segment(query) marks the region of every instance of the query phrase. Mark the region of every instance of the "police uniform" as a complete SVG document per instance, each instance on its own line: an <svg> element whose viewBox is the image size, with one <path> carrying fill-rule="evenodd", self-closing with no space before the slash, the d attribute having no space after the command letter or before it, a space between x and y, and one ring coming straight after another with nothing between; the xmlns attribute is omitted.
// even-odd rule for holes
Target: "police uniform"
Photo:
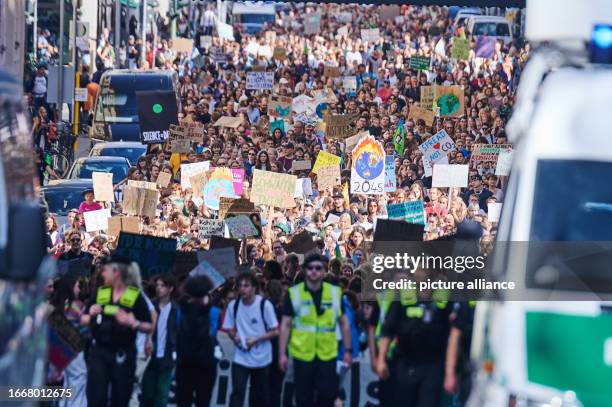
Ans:
<svg viewBox="0 0 612 407"><path fill-rule="evenodd" d="M337 395L339 380L336 370L336 362L338 354L337 320L342 316L342 293L339 287L323 282L320 290L316 292L310 291L304 282L290 288L284 304L283 314L292 318L292 326L289 347L289 355L293 358L295 391L296 403L298 407L314 405L315 393L318 406L332 406Z"/></svg>
<svg viewBox="0 0 612 407"><path fill-rule="evenodd" d="M113 302L112 287L100 287L97 292L95 302L89 304L88 310L92 305L97 304L102 305L102 313L92 318L90 324L92 338L87 360L88 367L87 396L89 407L108 407L109 384L111 387L111 405L119 407L128 406L132 393L135 376L136 360L136 339L137 331L129 327L120 325L114 317L120 308L133 314L137 321L151 323L151 317L146 302L140 292L139 288L129 286L124 292L117 303Z"/></svg>
<svg viewBox="0 0 612 407"><path fill-rule="evenodd" d="M451 305L434 292L434 301L418 301L415 296L403 296L400 301L393 302L388 309L382 328L381 336L397 340L390 366L390 381L388 389L392 389L393 394L389 395L392 405L427 407L440 407L443 388L444 372L447 343L450 330L449 316L452 311Z"/></svg>

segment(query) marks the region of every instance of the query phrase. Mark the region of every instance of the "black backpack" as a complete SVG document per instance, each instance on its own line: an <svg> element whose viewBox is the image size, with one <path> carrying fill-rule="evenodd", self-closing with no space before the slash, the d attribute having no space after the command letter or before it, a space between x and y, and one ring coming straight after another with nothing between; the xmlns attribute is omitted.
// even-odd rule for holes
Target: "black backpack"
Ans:
<svg viewBox="0 0 612 407"><path fill-rule="evenodd" d="M262 297L262 299L260 303L260 311L265 330L266 332L270 331L264 315L264 311L265 303L269 301L264 297ZM237 298L234 303L233 310L234 321L236 324L236 318L238 309L241 301L240 298Z"/></svg>
<svg viewBox="0 0 612 407"><path fill-rule="evenodd" d="M209 307L198 304L181 305L177 310L177 358L179 362L196 363L212 363L214 360L214 342L210 335Z"/></svg>

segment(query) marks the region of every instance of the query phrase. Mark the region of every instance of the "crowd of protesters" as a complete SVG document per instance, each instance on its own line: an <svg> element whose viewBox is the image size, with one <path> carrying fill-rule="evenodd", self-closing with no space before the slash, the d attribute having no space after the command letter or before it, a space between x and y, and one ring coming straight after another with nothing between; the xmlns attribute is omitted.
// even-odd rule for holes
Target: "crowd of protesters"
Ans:
<svg viewBox="0 0 612 407"><path fill-rule="evenodd" d="M503 202L506 177L496 175L490 162L471 164L468 188L432 188L432 178L426 174L419 145L443 128L457 145L447 158L450 164L469 164L473 144L507 144L504 127L512 111L518 79L529 54L529 44L497 42L492 58L476 57L473 40L468 61L451 59L452 38L466 33L454 25L447 8L400 6L398 17L382 21L377 7L321 5L279 12L275 24L266 26L259 35L248 35L235 26L235 42L213 35L212 46L222 48L226 59L217 62L200 45L189 55L173 52L171 40L160 36L146 44L145 64L133 54L130 67L172 69L179 73L180 123L202 122L205 133L188 154L171 153L164 145L153 145L129 172L127 180L155 182L162 171L171 175L171 183L161 191L156 217L141 217L141 233L176 238L178 251L208 250L209 240L198 238L199 220L217 217L217 211L196 203L197 191L181 188L181 164L209 161L212 166L245 170L244 197L248 198L254 169L311 177L313 194L295 199L295 207L262 212L262 237L245 239L240 261L251 268L213 290L207 278L166 273L141 282L137 264L114 254L117 239L102 232L86 233L83 214L106 206L94 201L93 191L85 191L82 204L70 212L66 223L60 225L52 212L46 218L50 252L60 260L81 259L86 272L60 274L49 287L50 300L87 339L85 350L63 372L50 370L49 381L80 387L80 405L107 405L109 396L113 406L128 406L134 383L138 383L141 405L167 405L171 380L176 380L176 401L179 406L209 405L221 353L216 336L221 328L235 344L230 405L280 406L284 380L293 383L297 406L339 404L339 384L353 358L369 349L373 369L381 377L381 405L439 406L444 390L461 404L469 391L462 368L471 324L471 306L463 304L436 305L426 309L434 315L431 330L410 324L402 302L363 302L360 297L364 274L368 272L368 248L377 219L385 218L388 204L423 200L426 214L425 241L454 235L462 224L477 224L483 248L495 238L497 224L487 219L488 204ZM367 129L395 159L396 192L368 196L349 193L350 155L342 139L327 139L316 121L300 122L290 115L284 129L270 133L269 96L310 96L322 89L335 96L327 100L329 112L356 114L355 134ZM465 96L465 116L436 118L432 124L410 118L410 108L420 103L421 85L462 85ZM322 150L341 157L341 179L336 187L318 192L316 176L308 171L292 171L293 161L310 160L313 165ZM313 299L320 319L343 334L320 348L309 349L308 326L308 299ZM274 71L274 91L247 91L245 75L257 65ZM306 256L286 252L285 245L302 230L311 231L320 253ZM208 34L203 16L182 15L179 30ZM321 17L318 34L304 35L304 17L316 11ZM111 50L107 31L97 55L98 68L108 67ZM415 56L431 57L431 69L424 71L409 69L409 59ZM360 40L360 28L379 27L381 35L376 44ZM111 215L121 215L123 183L117 184ZM241 125L235 128L213 126L222 116L240 117ZM342 86L343 75L357 77L357 91L348 93ZM41 144L40 129L46 124L43 110L34 125L35 143ZM398 125L405 128L403 152L394 141ZM325 77L325 64L339 66L340 77ZM276 46L285 47L286 59L270 58ZM339 22L336 17L347 12L352 16L349 24ZM316 332L322 344L332 334ZM388 356L396 337L395 356ZM263 33L275 31L274 42ZM328 317L322 303L335 312ZM249 377L251 384L249 397L245 396ZM410 328L421 333L411 337ZM119 310L107 306L120 303Z"/></svg>

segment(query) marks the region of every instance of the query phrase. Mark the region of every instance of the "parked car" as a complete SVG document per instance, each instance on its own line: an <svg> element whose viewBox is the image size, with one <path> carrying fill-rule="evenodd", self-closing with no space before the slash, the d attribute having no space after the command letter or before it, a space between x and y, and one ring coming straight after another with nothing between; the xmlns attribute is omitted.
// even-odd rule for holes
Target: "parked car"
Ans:
<svg viewBox="0 0 612 407"><path fill-rule="evenodd" d="M116 184L127 177L128 170L130 167L130 162L125 157L109 157L102 156L98 157L90 157L80 158L75 162L70 170L66 179L92 179L92 172L109 172L113 174L113 183Z"/></svg>
<svg viewBox="0 0 612 407"><path fill-rule="evenodd" d="M146 154L147 150L147 145L137 142L130 142L123 141L119 142L110 142L98 143L93 146L88 157L108 156L109 157L122 157L128 159L128 160L132 166L136 165L138 159Z"/></svg>

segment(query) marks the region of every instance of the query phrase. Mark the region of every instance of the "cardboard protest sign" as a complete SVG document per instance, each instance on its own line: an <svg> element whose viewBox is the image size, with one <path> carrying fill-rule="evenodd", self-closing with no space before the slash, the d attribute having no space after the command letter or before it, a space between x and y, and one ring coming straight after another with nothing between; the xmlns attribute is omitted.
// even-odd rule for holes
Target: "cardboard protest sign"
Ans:
<svg viewBox="0 0 612 407"><path fill-rule="evenodd" d="M495 175L501 176L505 176L509 175L512 164L513 156L514 151L510 148L508 149L504 149L500 150L496 164Z"/></svg>
<svg viewBox="0 0 612 407"><path fill-rule="evenodd" d="M486 206L488 206L488 210L487 214L488 216L488 220L491 222L499 222L500 216L501 215L502 203L496 203L490 203Z"/></svg>
<svg viewBox="0 0 612 407"><path fill-rule="evenodd" d="M330 78L340 77L340 70L338 66L326 65L324 67L324 76Z"/></svg>
<svg viewBox="0 0 612 407"><path fill-rule="evenodd" d="M92 176L94 195L94 199L99 202L114 202L115 200L113 190L113 174L104 172L92 172Z"/></svg>
<svg viewBox="0 0 612 407"><path fill-rule="evenodd" d="M201 239L206 239L212 236L224 236L225 225L223 220L217 219L200 219L199 225L198 238Z"/></svg>
<svg viewBox="0 0 612 407"><path fill-rule="evenodd" d="M273 95L270 99L268 103L268 115L272 117L279 117L283 118L289 116L291 112L292 98L290 97Z"/></svg>
<svg viewBox="0 0 612 407"><path fill-rule="evenodd" d="M345 76L342 83L344 91L348 93L355 93L357 89L357 81L356 76Z"/></svg>
<svg viewBox="0 0 612 407"><path fill-rule="evenodd" d="M165 188L167 187L170 181L172 176L170 173L164 172L160 172L157 178L156 183L159 187Z"/></svg>
<svg viewBox="0 0 612 407"><path fill-rule="evenodd" d="M297 181L297 176L254 169L253 181L250 199L252 203L267 205L282 208L292 208L296 205L293 198L295 190L295 185Z"/></svg>
<svg viewBox="0 0 612 407"><path fill-rule="evenodd" d="M311 13L304 18L304 35L310 35L318 33L320 29L321 17L318 13Z"/></svg>
<svg viewBox="0 0 612 407"><path fill-rule="evenodd" d="M435 117L434 113L432 111L416 105L412 105L410 108L408 117L414 120L415 122L420 119L424 120L427 126L432 126L434 121Z"/></svg>
<svg viewBox="0 0 612 407"><path fill-rule="evenodd" d="M411 69L420 70L428 70L430 66L430 57L419 56L415 56L410 58L409 68Z"/></svg>
<svg viewBox="0 0 612 407"><path fill-rule="evenodd" d="M111 217L110 208L106 208L98 210L85 212L84 211L83 215L85 223L86 231L91 232L107 230L108 228L108 218Z"/></svg>
<svg viewBox="0 0 612 407"><path fill-rule="evenodd" d="M219 127L226 127L234 129L236 129L242 124L242 120L240 117L236 117L224 116L220 118L215 122L214 126Z"/></svg>
<svg viewBox="0 0 612 407"><path fill-rule="evenodd" d="M170 149L172 149L172 145L175 140L180 140L187 139L188 137L188 132L187 127L173 124L172 123L169 127L169 137L168 142Z"/></svg>
<svg viewBox="0 0 612 407"><path fill-rule="evenodd" d="M156 183L145 181L128 180L127 182L127 186L139 188L151 189L152 190L157 190L157 186Z"/></svg>
<svg viewBox="0 0 612 407"><path fill-rule="evenodd" d="M206 261L212 265L218 272L226 278L230 278L236 276L236 269L238 262L238 252L235 248L234 243L236 243L238 249L240 246L240 242L234 240L217 237L213 237L211 240L211 249L206 251L197 251L198 262ZM226 244L226 246L212 248L214 242L218 242L215 244ZM226 241L233 242L228 245L224 242Z"/></svg>
<svg viewBox="0 0 612 407"><path fill-rule="evenodd" d="M255 211L255 205L247 199L243 198L237 199L225 197L221 197L220 200L219 218L224 219L228 214L233 213L251 213Z"/></svg>
<svg viewBox="0 0 612 407"><path fill-rule="evenodd" d="M329 166L339 166L342 158L321 150L317 156L312 172L316 174L318 173L318 169L322 167Z"/></svg>
<svg viewBox="0 0 612 407"><path fill-rule="evenodd" d="M223 285L226 280L224 276L215 269L208 261L205 260L201 262L189 272L189 276L192 277L204 276L208 278L212 284L212 288L213 290Z"/></svg>
<svg viewBox="0 0 612 407"><path fill-rule="evenodd" d="M422 200L415 201L411 201L387 205L387 214L389 219L400 219L409 223L423 225L425 224L425 217L424 204Z"/></svg>
<svg viewBox="0 0 612 407"><path fill-rule="evenodd" d="M312 236L308 231L303 231L293 236L292 240L289 243L285 244L285 251L288 253L295 252L293 253L305 254L310 252L316 249L317 247L313 240Z"/></svg>
<svg viewBox="0 0 612 407"><path fill-rule="evenodd" d="M483 36L478 36L476 40L475 49L475 56L478 58L492 58L495 54L495 45L496 41L495 37Z"/></svg>
<svg viewBox="0 0 612 407"><path fill-rule="evenodd" d="M273 58L278 60L282 60L286 59L286 48L279 46L275 46L273 52Z"/></svg>
<svg viewBox="0 0 612 407"><path fill-rule="evenodd" d="M108 225L107 234L111 236L118 236L121 231L132 233L139 234L140 230L140 221L138 217L120 216L108 217Z"/></svg>
<svg viewBox="0 0 612 407"><path fill-rule="evenodd" d="M512 144L473 144L471 149L472 153L470 157L470 163L486 161L492 162L493 164L497 163L499 155L501 151L507 151L512 149Z"/></svg>
<svg viewBox="0 0 612 407"><path fill-rule="evenodd" d="M159 198L159 191L155 189L136 187L128 185L124 189L123 198L124 208L124 212L129 215L146 216L151 218L155 217L157 205Z"/></svg>
<svg viewBox="0 0 612 407"><path fill-rule="evenodd" d="M468 60L469 58L470 47L470 43L467 38L455 37L453 41L452 49L451 54L453 59L460 60Z"/></svg>
<svg viewBox="0 0 612 407"><path fill-rule="evenodd" d="M207 160L203 162L192 163L186 164L181 164L181 170L180 168L181 176L181 186L184 191L188 188L191 188L190 177L198 173L204 172L210 170L210 164Z"/></svg>
<svg viewBox="0 0 612 407"><path fill-rule="evenodd" d="M190 55L193 47L193 43L194 43L193 39L187 38L181 38L177 37L172 40L172 45L171 49L177 53L181 52L185 54Z"/></svg>
<svg viewBox="0 0 612 407"><path fill-rule="evenodd" d="M244 215L236 215L238 216L229 217L225 219L225 223L227 226L231 237L237 239L245 238L247 237L258 236L259 234L257 230L253 224L248 216Z"/></svg>
<svg viewBox="0 0 612 407"><path fill-rule="evenodd" d="M337 115L328 114L326 117L326 127L325 136L330 139L336 139L345 138L354 133L354 129L358 115L353 114L349 114Z"/></svg>
<svg viewBox="0 0 612 407"><path fill-rule="evenodd" d="M170 124L178 124L178 108L174 91L135 91L138 109L140 133L140 141L144 144L166 143L169 138L169 128Z"/></svg>
<svg viewBox="0 0 612 407"><path fill-rule="evenodd" d="M309 170L312 168L312 164L310 160L300 160L296 161L293 161L291 171L300 171Z"/></svg>
<svg viewBox="0 0 612 407"><path fill-rule="evenodd" d="M210 209L219 210L220 197L235 197L233 178L233 174L229 168L217 167L213 171L203 189L203 194L204 202Z"/></svg>
<svg viewBox="0 0 612 407"><path fill-rule="evenodd" d="M182 139L184 140L172 140L171 153L188 154L191 150L191 141L187 139Z"/></svg>
<svg viewBox="0 0 612 407"><path fill-rule="evenodd" d="M381 143L371 136L366 136L361 139L357 145L352 151L351 176L351 193L357 193L369 195L379 195L384 193L385 173L385 153Z"/></svg>
<svg viewBox="0 0 612 407"><path fill-rule="evenodd" d="M351 137L345 139L346 152L347 151L352 151L352 150L358 143L361 139L362 138L366 136L369 136L370 134L368 130L365 130Z"/></svg>
<svg viewBox="0 0 612 407"><path fill-rule="evenodd" d="M274 83L274 72L270 71L266 71L264 72L247 72L246 83L246 89L253 90L272 90Z"/></svg>
<svg viewBox="0 0 612 407"><path fill-rule="evenodd" d="M147 279L154 275L166 272L170 272L172 269L176 252L177 243L176 239L128 233L122 231L119 236L116 252L117 254L128 257L139 264L142 278Z"/></svg>
<svg viewBox="0 0 612 407"><path fill-rule="evenodd" d="M442 130L437 133L428 139L419 146L419 149L422 153L424 158L426 158L434 164L438 162L442 158L447 156L449 152L455 148L455 143L445 130Z"/></svg>
<svg viewBox="0 0 612 407"><path fill-rule="evenodd" d="M370 29L361 29L361 37L362 41L372 43L374 43L378 41L380 37L380 32L378 28L374 28Z"/></svg>
<svg viewBox="0 0 612 407"><path fill-rule="evenodd" d="M317 186L319 191L324 191L330 188L340 185L341 179L340 169L337 165L335 166L331 166L319 167L317 175Z"/></svg>
<svg viewBox="0 0 612 407"><path fill-rule="evenodd" d="M432 187L467 187L468 181L469 165L449 165L435 164L433 167L433 172Z"/></svg>
<svg viewBox="0 0 612 407"><path fill-rule="evenodd" d="M422 107L433 111L433 107L434 101L439 108L441 117L458 117L465 114L465 99L463 87L456 85L450 86L421 86L421 98L420 103Z"/></svg>
<svg viewBox="0 0 612 407"><path fill-rule="evenodd" d="M395 160L393 156L385 156L385 181L384 192L395 192L397 189L397 182L395 164Z"/></svg>
<svg viewBox="0 0 612 407"><path fill-rule="evenodd" d="M202 201L204 187L207 183L209 179L210 172L206 171L207 172L202 172L192 175L189 179L193 193L193 197L194 201L198 206L202 204L203 200Z"/></svg>

